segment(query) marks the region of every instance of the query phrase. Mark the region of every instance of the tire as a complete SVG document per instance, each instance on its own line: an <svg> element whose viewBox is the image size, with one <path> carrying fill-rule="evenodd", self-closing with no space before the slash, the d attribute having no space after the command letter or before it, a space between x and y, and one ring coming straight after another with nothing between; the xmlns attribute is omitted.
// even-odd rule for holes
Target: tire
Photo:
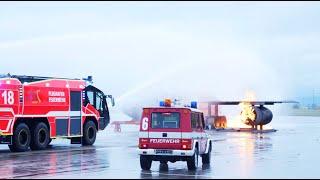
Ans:
<svg viewBox="0 0 320 180"><path fill-rule="evenodd" d="M211 143L210 142L209 149L208 153L207 153L203 155L202 156L202 164L210 164L211 157L211 153L212 149Z"/></svg>
<svg viewBox="0 0 320 180"><path fill-rule="evenodd" d="M198 148L196 148L195 151L194 155L188 158L187 162L188 170L196 170L198 166L199 154Z"/></svg>
<svg viewBox="0 0 320 180"><path fill-rule="evenodd" d="M82 145L87 146L93 145L96 139L96 135L97 131L95 123L92 121L87 121L84 126L83 130Z"/></svg>
<svg viewBox="0 0 320 180"><path fill-rule="evenodd" d="M9 149L13 152L24 152L28 150L30 145L31 138L31 134L28 126L24 123L19 123L21 124L18 124L14 131L12 139L12 145L9 145Z"/></svg>
<svg viewBox="0 0 320 180"><path fill-rule="evenodd" d="M150 157L144 155L140 155L140 163L141 169L146 170L150 170L152 163L152 159L151 161Z"/></svg>
<svg viewBox="0 0 320 180"><path fill-rule="evenodd" d="M50 135L48 127L45 123L41 122L38 122L34 128L31 133L32 139L31 138L30 148L33 150L42 150L46 149L50 141Z"/></svg>
<svg viewBox="0 0 320 180"><path fill-rule="evenodd" d="M169 170L168 165L168 163L166 162L160 162L160 165L159 170L162 171L168 171Z"/></svg>

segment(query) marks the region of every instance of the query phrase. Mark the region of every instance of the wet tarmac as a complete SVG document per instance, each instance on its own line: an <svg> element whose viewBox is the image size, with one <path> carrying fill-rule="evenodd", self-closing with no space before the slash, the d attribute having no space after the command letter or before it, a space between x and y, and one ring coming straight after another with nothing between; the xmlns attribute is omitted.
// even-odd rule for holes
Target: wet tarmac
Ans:
<svg viewBox="0 0 320 180"><path fill-rule="evenodd" d="M154 162L150 171L141 171L139 163L139 157L136 152L137 146L138 132L123 129L123 133L116 133L110 128L99 133L98 138L95 145L91 147L83 147L79 145L71 145L68 140L54 140L51 147L43 151L32 151L21 153L10 153L6 145L0 145L0 156L2 165L0 167L0 178L78 178L82 179L89 178L176 178L193 178L261 178L320 178L320 173L318 165L320 161L320 121L320 117L276 117L272 123L273 128L279 131L270 133L258 134L254 134L246 132L215 132L211 134L214 140L211 165L206 167L200 167L197 171L191 172L187 170L187 166L185 162L168 163L168 169L162 169L159 162Z"/></svg>

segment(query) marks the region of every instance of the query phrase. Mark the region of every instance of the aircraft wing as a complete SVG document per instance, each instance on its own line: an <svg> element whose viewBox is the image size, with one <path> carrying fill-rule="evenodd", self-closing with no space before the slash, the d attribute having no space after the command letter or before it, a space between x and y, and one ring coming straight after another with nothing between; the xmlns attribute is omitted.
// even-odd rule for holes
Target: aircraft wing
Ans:
<svg viewBox="0 0 320 180"><path fill-rule="evenodd" d="M203 103L207 103L213 105L239 105L241 103L248 103L254 105L273 105L277 103L300 103L296 101L208 101Z"/></svg>

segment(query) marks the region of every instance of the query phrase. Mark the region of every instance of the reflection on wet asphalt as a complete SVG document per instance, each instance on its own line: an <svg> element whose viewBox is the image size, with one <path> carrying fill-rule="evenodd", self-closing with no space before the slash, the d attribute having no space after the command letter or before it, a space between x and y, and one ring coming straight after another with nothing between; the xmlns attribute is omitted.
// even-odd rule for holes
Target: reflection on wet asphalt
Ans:
<svg viewBox="0 0 320 180"><path fill-rule="evenodd" d="M279 117L272 122L272 126L278 130L277 132L261 134L257 134L234 132L216 132L211 134L214 140L211 164L210 166L201 167L196 171L188 171L187 166L185 162L168 163L168 169L161 167L159 162L154 162L150 171L144 171L140 170L139 157L136 153L138 133L132 130L120 133L114 133L111 128L100 132L95 146L89 147L83 147L79 145L71 145L68 140L54 140L51 147L44 151L32 151L21 153L10 153L6 145L0 145L0 156L2 165L0 167L0 178L117 178L183 178L187 179L202 178L300 178L320 178L320 173L318 167L320 147L320 134L318 130L320 126L320 122L318 118L302 117Z"/></svg>

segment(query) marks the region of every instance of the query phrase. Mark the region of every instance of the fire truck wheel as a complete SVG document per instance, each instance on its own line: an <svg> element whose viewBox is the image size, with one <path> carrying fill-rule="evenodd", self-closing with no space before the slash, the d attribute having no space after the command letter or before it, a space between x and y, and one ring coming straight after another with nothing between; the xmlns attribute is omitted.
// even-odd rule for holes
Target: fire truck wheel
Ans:
<svg viewBox="0 0 320 180"><path fill-rule="evenodd" d="M84 127L82 141L82 145L93 145L96 139L96 134L97 130L94 122L93 121L90 121L86 122L86 123Z"/></svg>
<svg viewBox="0 0 320 180"><path fill-rule="evenodd" d="M30 144L30 148L33 150L41 150L46 149L49 143L50 137L48 128L46 124L42 122L38 123L37 123L35 127L32 131L31 136L32 134L32 139Z"/></svg>
<svg viewBox="0 0 320 180"><path fill-rule="evenodd" d="M147 156L143 155L140 155L140 165L143 170L150 170L152 164L152 160Z"/></svg>
<svg viewBox="0 0 320 180"><path fill-rule="evenodd" d="M18 124L14 131L12 139L12 145L9 145L10 150L13 152L22 152L27 151L30 145L31 138L31 134L28 126L24 123L19 123L21 124Z"/></svg>
<svg viewBox="0 0 320 180"><path fill-rule="evenodd" d="M196 170L198 166L199 153L198 148L195 148L195 152L193 156L189 157L187 161L187 165L189 170Z"/></svg>
<svg viewBox="0 0 320 180"><path fill-rule="evenodd" d="M202 155L202 164L210 164L211 154L211 152L212 148L210 143L209 148L209 150L207 154Z"/></svg>

